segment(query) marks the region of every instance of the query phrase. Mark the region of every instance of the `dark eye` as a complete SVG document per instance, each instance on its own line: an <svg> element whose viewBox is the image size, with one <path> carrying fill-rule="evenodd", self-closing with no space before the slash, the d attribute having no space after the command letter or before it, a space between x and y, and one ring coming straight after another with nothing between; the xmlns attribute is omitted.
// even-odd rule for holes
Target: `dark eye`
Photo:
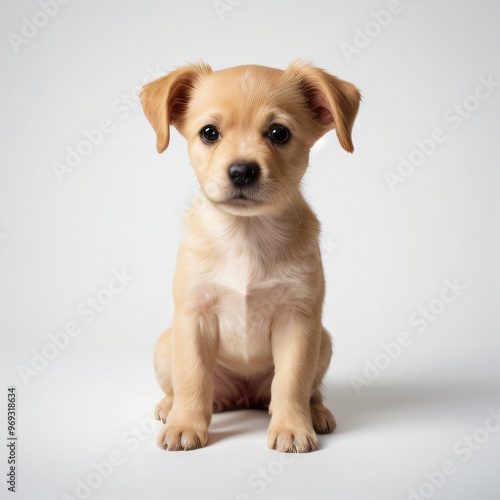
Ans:
<svg viewBox="0 0 500 500"><path fill-rule="evenodd" d="M200 135L203 141L208 144L216 142L220 137L220 133L215 126L211 125L207 125L200 131Z"/></svg>
<svg viewBox="0 0 500 500"><path fill-rule="evenodd" d="M287 127L279 124L272 124L269 129L268 135L272 142L279 144L283 144L287 142L291 136L290 132Z"/></svg>

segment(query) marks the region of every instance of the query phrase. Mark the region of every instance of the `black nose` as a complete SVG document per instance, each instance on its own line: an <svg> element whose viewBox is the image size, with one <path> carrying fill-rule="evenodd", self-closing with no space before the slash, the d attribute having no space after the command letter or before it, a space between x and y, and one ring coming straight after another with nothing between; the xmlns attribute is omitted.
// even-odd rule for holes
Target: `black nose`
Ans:
<svg viewBox="0 0 500 500"><path fill-rule="evenodd" d="M235 187L242 188L248 186L252 184L258 179L260 172L260 168L257 163L251 162L247 163L243 162L238 162L230 165L228 169L229 176Z"/></svg>

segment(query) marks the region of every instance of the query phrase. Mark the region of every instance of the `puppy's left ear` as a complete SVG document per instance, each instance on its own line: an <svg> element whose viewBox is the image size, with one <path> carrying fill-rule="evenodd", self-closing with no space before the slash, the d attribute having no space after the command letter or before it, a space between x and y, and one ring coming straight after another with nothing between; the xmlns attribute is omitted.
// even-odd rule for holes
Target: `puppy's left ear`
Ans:
<svg viewBox="0 0 500 500"><path fill-rule="evenodd" d="M182 120L188 104L192 89L199 77L212 72L211 67L201 62L200 64L181 67L158 79L145 85L142 90L140 96L141 103L145 114L157 134L157 149L160 154L168 147L170 135L169 130L171 124L178 128L182 125Z"/></svg>
<svg viewBox="0 0 500 500"><path fill-rule="evenodd" d="M352 84L333 76L321 69L308 65L302 65L298 63L293 63L286 69L300 79L300 84L307 98L309 107L312 112L315 123L319 126L319 137L330 130L335 129L339 142L345 150L352 153L354 149L351 136L353 125L358 111L361 98L360 91Z"/></svg>

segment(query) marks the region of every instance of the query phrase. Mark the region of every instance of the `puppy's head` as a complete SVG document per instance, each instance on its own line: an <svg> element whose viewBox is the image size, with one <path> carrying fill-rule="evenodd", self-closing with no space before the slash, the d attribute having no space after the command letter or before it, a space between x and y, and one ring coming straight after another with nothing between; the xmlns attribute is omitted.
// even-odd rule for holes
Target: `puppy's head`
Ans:
<svg viewBox="0 0 500 500"><path fill-rule="evenodd" d="M293 62L285 71L261 66L240 66L214 72L208 65L202 64L182 67L157 80L145 85L141 94L141 101L146 115L157 135L157 148L160 153L167 148L169 141L169 128L171 124L186 138L192 165L203 190L208 199L228 212L239 215L254 215L278 209L289 203L307 167L310 148L327 131L335 129L341 146L347 151L352 152L351 130L359 107L360 93L355 86L312 66Z"/></svg>

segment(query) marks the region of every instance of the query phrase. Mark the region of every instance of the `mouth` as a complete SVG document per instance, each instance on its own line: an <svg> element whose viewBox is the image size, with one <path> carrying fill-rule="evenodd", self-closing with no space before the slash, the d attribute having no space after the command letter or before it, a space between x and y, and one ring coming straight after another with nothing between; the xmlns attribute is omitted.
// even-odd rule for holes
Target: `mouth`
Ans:
<svg viewBox="0 0 500 500"><path fill-rule="evenodd" d="M234 207L243 208L254 207L262 204L262 202L240 192L236 194L232 197L224 201L223 203Z"/></svg>

